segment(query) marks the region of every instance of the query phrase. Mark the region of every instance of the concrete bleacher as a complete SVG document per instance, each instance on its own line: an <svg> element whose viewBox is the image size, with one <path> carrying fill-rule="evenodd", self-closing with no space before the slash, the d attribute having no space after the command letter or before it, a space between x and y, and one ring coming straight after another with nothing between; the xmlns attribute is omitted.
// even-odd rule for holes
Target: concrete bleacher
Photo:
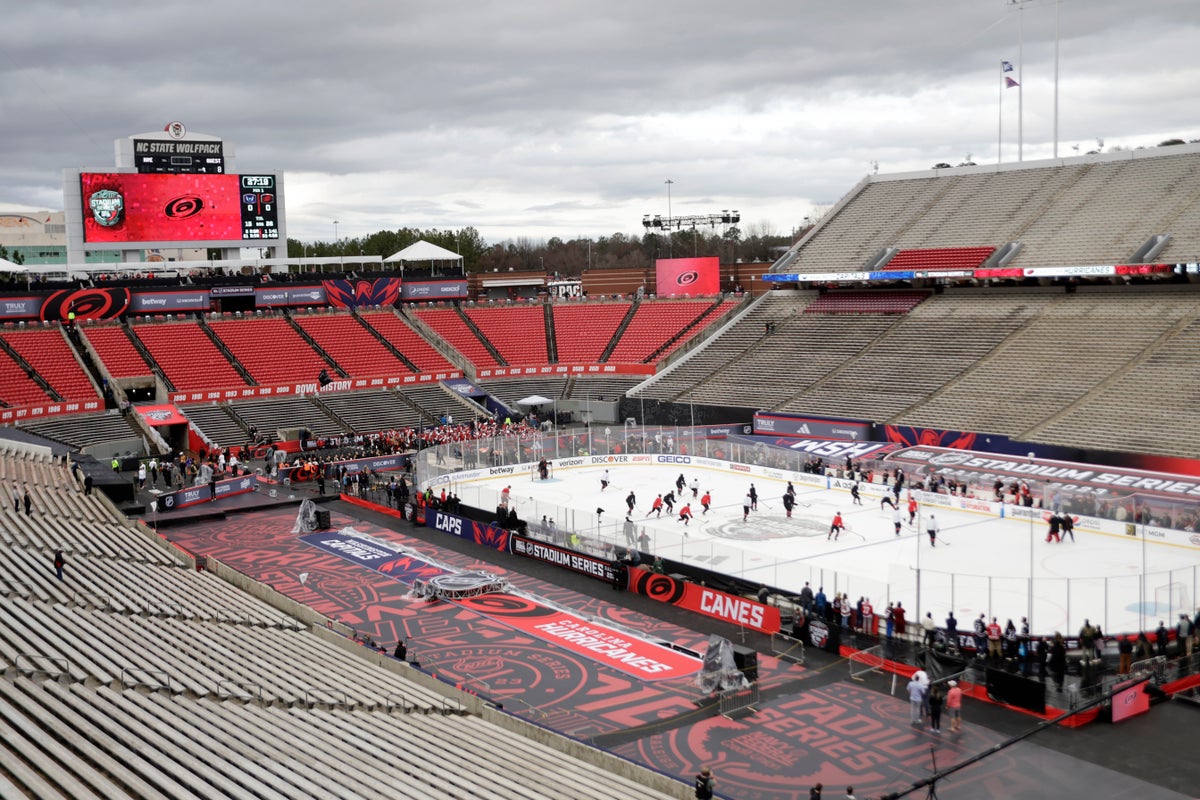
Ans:
<svg viewBox="0 0 1200 800"><path fill-rule="evenodd" d="M972 167L936 173L868 176L806 240L799 243L786 271L820 272L862 269L884 248L895 247L905 250L978 247L983 243L1021 242L1022 248L1007 266L1124 264L1151 235L1169 234L1173 237L1156 260L1170 264L1193 260L1200 247L1200 148L1190 146L1098 155L1051 162Z"/></svg>
<svg viewBox="0 0 1200 800"><path fill-rule="evenodd" d="M229 404L194 404L181 407L181 411L202 434L211 442L219 446L228 447L237 446L249 440L249 435L242 427L231 413Z"/></svg>
<svg viewBox="0 0 1200 800"><path fill-rule="evenodd" d="M246 382L232 364L195 321L175 321L177 322L143 323L131 326L132 332L140 339L176 390L216 388L245 386Z"/></svg>
<svg viewBox="0 0 1200 800"><path fill-rule="evenodd" d="M312 629L213 574L184 567L181 557L154 564L109 551L69 557L62 581L54 576L49 549L5 536L0 555L0 798L174 798L453 797L608 798L613 794L658 800L680 796L685 786L594 749L584 758L574 756L583 746L509 716L404 664L315 623ZM66 469L46 458L5 454L0 461L0 480L72 488ZM26 519L38 539L51 539L50 525L76 505L62 503ZM159 552L171 554L145 531L130 530ZM105 500L82 496L84 510ZM11 519L0 519L0 530L9 531Z"/></svg>
<svg viewBox="0 0 1200 800"><path fill-rule="evenodd" d="M1095 389L1132 368L1150 349L1167 337L1176 326L1196 313L1196 293L1169 288L1136 291L1085 289L1073 294L974 292L972 301L949 294L928 306L950 310L963 302L998 306L1026 301L1035 314L1014 331L986 358L894 420L901 423L969 430L1026 438L1040 426L1069 409ZM1109 420L1085 420L1098 447L1105 440Z"/></svg>
<svg viewBox="0 0 1200 800"><path fill-rule="evenodd" d="M330 394L322 397L322 402L356 431L362 433L370 433L393 428L416 427L423 423L421 413L405 400L402 394L394 390Z"/></svg>
<svg viewBox="0 0 1200 800"><path fill-rule="evenodd" d="M345 433L335 421L331 419L308 397L292 397L284 399L241 401L229 407L248 426L255 425L262 434L272 438L278 438L278 432L283 428L305 428L316 436L336 436ZM227 446L243 443L239 441L218 443Z"/></svg>
<svg viewBox="0 0 1200 800"><path fill-rule="evenodd" d="M129 416L122 414L115 408L104 412L66 415L55 417L40 418L35 421L21 423L21 428L61 443L81 448L106 442L116 442L133 438L140 440L144 434L132 425Z"/></svg>
<svg viewBox="0 0 1200 800"><path fill-rule="evenodd" d="M479 382L480 388L511 407L515 407L516 401L529 396L538 395L556 400L564 398L569 378L560 376L548 377L539 377L532 376L519 378L503 378L489 379Z"/></svg>

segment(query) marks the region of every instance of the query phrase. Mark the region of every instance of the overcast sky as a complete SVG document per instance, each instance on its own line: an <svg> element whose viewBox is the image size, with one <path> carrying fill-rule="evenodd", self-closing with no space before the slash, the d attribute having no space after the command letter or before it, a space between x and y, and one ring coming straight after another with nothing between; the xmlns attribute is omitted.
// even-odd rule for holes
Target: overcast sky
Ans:
<svg viewBox="0 0 1200 800"><path fill-rule="evenodd" d="M1052 155L1054 0L1028 0L1019 13L1004 0L767 0L747 3L532 0L438 3L286 0L56 2L6 7L0 53L0 209L62 209L61 168L113 166L113 140L182 120L190 131L214 134L235 145L240 172L285 170L289 236L305 240L332 240L335 218L340 236L364 235L380 229L476 226L487 241L641 233L642 214L668 214L667 179L672 179L670 209L675 215L741 210L743 226L787 234L816 209L834 202L877 164L881 173L927 168L938 162L996 162L998 113L1003 95L1004 161L1017 160L1018 89L999 91L1001 58L1017 64L1019 19L1023 19L1024 159ZM1153 145L1167 138L1200 139L1200 3L1195 0L1061 0L1060 156L1113 145Z"/></svg>

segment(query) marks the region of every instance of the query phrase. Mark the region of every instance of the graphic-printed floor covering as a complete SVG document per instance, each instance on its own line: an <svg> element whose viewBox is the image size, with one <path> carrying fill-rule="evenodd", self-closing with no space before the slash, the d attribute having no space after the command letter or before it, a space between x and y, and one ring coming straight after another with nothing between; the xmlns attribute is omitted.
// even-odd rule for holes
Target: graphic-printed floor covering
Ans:
<svg viewBox="0 0 1200 800"><path fill-rule="evenodd" d="M345 622L390 649L402 634L410 639L410 655L425 669L503 703L506 710L567 734L590 739L630 759L687 780L704 764L714 767L720 796L742 800L789 800L806 797L811 784L824 783L826 797L840 797L850 784L861 799L901 790L930 775L932 755L942 769L1005 741L1007 736L970 722L970 703L963 734L950 734L947 721L940 735L910 726L908 703L900 696L892 697L846 679L846 667L808 669L759 654L761 700L757 712L728 719L718 714L686 677L648 681L522 631L466 605L409 598L407 583L306 543L292 532L295 508L252 513L171 529L169 538L194 553L211 556L332 618ZM1059 796L1177 798L1184 796L1125 774L1030 743L1020 743L949 777L936 788L943 799ZM512 586L587 620L703 653L708 637L698 616L691 631L621 606L623 595L593 597L334 512L333 528L349 527L405 547L434 562L464 570L481 569L503 576ZM925 788L910 796L925 797Z"/></svg>

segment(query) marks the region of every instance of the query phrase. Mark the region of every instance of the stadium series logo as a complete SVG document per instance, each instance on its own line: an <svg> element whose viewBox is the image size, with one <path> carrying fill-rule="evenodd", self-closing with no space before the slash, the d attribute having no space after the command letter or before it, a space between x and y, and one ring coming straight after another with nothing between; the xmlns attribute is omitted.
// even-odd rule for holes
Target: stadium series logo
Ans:
<svg viewBox="0 0 1200 800"><path fill-rule="evenodd" d="M89 197L89 207L95 222L104 227L114 227L122 222L124 207L124 199L120 192L110 189L103 189L95 192Z"/></svg>

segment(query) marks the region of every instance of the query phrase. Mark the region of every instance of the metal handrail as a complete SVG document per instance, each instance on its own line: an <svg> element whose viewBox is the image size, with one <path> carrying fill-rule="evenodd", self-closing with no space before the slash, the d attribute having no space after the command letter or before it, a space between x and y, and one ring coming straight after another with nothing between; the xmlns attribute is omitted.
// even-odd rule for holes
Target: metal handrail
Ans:
<svg viewBox="0 0 1200 800"><path fill-rule="evenodd" d="M400 699L398 706L403 714L411 713L417 709L417 705L406 698L403 694L393 692L386 695L384 699L384 705L386 713L390 713L397 705L390 702L393 697Z"/></svg>

